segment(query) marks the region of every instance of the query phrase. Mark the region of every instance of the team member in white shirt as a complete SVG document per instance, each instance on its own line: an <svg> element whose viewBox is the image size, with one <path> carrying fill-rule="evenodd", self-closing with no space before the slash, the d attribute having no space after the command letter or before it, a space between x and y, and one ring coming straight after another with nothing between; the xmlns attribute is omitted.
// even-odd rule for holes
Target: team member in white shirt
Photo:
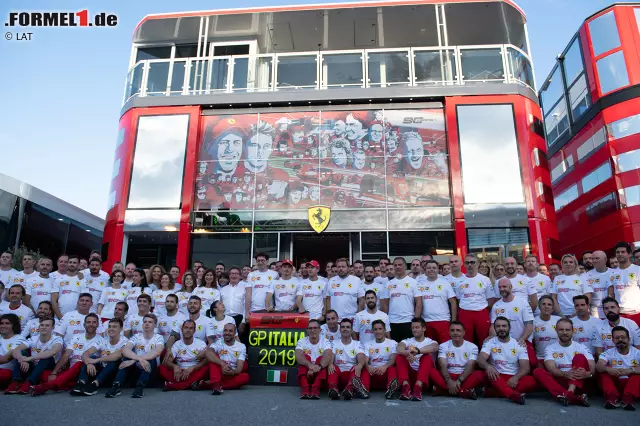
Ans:
<svg viewBox="0 0 640 426"><path fill-rule="evenodd" d="M46 257L39 258L39 272L27 279L26 279L24 284L26 293L24 300L25 305L32 307L35 310L42 301L51 301L51 294L53 283L53 279L49 276L52 269L52 260Z"/></svg>
<svg viewBox="0 0 640 426"><path fill-rule="evenodd" d="M573 340L585 346L591 354L595 354L594 342L595 344L598 326L604 321L590 315L591 309L589 305L589 301L587 297L583 295L579 295L573 297L576 316L571 318L573 325Z"/></svg>
<svg viewBox="0 0 640 426"><path fill-rule="evenodd" d="M525 257L525 264L526 278L528 281L529 288L534 289L536 293L536 304L534 309L534 316L539 316L539 308L537 305L539 298L550 293L551 281L548 276L538 271L540 265L539 265L537 256L530 254Z"/></svg>
<svg viewBox="0 0 640 426"><path fill-rule="evenodd" d="M458 255L454 255L449 258L449 265L451 270L450 274L445 275L443 278L452 285L451 286L455 292L455 288L459 286L466 277L466 275L462 273L461 269L462 265L462 259Z"/></svg>
<svg viewBox="0 0 640 426"><path fill-rule="evenodd" d="M132 394L132 398L142 398L144 394L144 389L148 383L151 376L157 368L159 361L159 357L164 349L164 341L162 337L154 331L157 326L157 317L153 314L145 314L143 321L143 332L135 335L126 345L121 348L123 359L111 389L104 395L109 398L113 398L121 394L122 387L129 375L137 376L135 388Z"/></svg>
<svg viewBox="0 0 640 426"><path fill-rule="evenodd" d="M151 296L153 301L154 313L159 317L166 314L165 301L167 297L172 294L176 295L175 283L172 276L168 273L163 273L160 278L159 288L153 291ZM219 300L219 293L216 294Z"/></svg>
<svg viewBox="0 0 640 426"><path fill-rule="evenodd" d="M459 302L459 307L458 320L464 325L467 335L468 340L481 345L489 335L489 330L491 325L490 320L489 309L493 304L496 299L491 282L489 278L478 273L479 259L473 254L468 254L465 258L465 265L467 269L467 274L462 280L455 283L454 291Z"/></svg>
<svg viewBox="0 0 640 426"><path fill-rule="evenodd" d="M558 342L548 346L544 364L545 368L538 368L533 371L533 375L551 394L557 401L566 406L569 404L589 406L587 395L582 393L585 380L593 377L595 372L595 361L589 350L582 344L573 341L573 325L571 320L562 317L556 324L556 330L558 334Z"/></svg>
<svg viewBox="0 0 640 426"><path fill-rule="evenodd" d="M412 318L411 325L411 329L413 337L402 340L397 347L397 352L396 363L401 390L400 400L406 400L421 401L423 388L429 386L429 378L431 371L435 368L431 354L437 353L438 349L438 343L425 336L426 326L424 319L420 317Z"/></svg>
<svg viewBox="0 0 640 426"><path fill-rule="evenodd" d="M20 272L16 270L12 267L13 258L13 254L8 251L4 251L0 256L0 281L4 284L5 288L9 288L13 283L14 279L19 277Z"/></svg>
<svg viewBox="0 0 640 426"><path fill-rule="evenodd" d="M19 368L18 363L13 356L13 349L27 342L20 333L20 325L17 316L12 314L0 315L0 388L3 389L12 381L13 371L17 368Z"/></svg>
<svg viewBox="0 0 640 426"><path fill-rule="evenodd" d="M248 365L246 361L246 346L235 339L237 332L235 324L225 324L223 332L223 339L211 344L205 353L206 358L209 362L209 369L210 385L213 395L219 395L223 393L223 390L229 390L238 389L248 384L250 379L248 373Z"/></svg>
<svg viewBox="0 0 640 426"><path fill-rule="evenodd" d="M167 361L159 367L159 373L165 381L164 388L165 391L181 390L186 390L190 388L193 383L197 383L210 373L207 365L208 361L204 355L207 346L205 342L194 337L196 327L196 323L192 320L186 320L181 326L182 339L174 343L171 349L171 354Z"/></svg>
<svg viewBox="0 0 640 426"><path fill-rule="evenodd" d="M279 276L277 272L268 269L268 256L263 253L257 253L255 258L258 270L250 273L248 277L248 282L246 286L246 290L245 297L247 305L247 310L245 314L245 322L247 322L249 317L250 312L254 312L264 310L272 310L272 301L274 290L274 282Z"/></svg>
<svg viewBox="0 0 640 426"><path fill-rule="evenodd" d="M619 302L621 315L634 321L640 327L640 266L631 263L630 255L631 251L629 243L620 243L616 245L616 256L619 263L619 268L616 272L616 281L614 285L614 289L615 299Z"/></svg>
<svg viewBox="0 0 640 426"><path fill-rule="evenodd" d="M19 280L20 278L20 284L24 286L27 280L34 277L38 276L38 271L35 270L36 261L34 255L31 253L25 253L23 256L21 261L23 269L20 273Z"/></svg>
<svg viewBox="0 0 640 426"><path fill-rule="evenodd" d="M625 328L629 331L630 337L629 341L631 345L640 348L640 332L638 326L631 320L627 318L622 318L619 313L620 309L617 301L612 298L607 298L603 300L603 307L606 319L602 320L597 327L595 336L594 345L597 355L615 347L615 343L612 337L612 329L617 326L621 326Z"/></svg>
<svg viewBox="0 0 640 426"><path fill-rule="evenodd" d="M180 290L182 286L180 282L180 275L181 269L177 266L175 265L170 268L169 272L175 284L175 288L176 292Z"/></svg>
<svg viewBox="0 0 640 426"><path fill-rule="evenodd" d="M35 385L30 388L30 392L32 396L42 395L49 390L64 390L72 388L76 385L75 390L83 389L84 383L80 389L76 383L77 378L83 365L82 358L84 352L93 346L102 344L102 337L97 334L98 327L100 323L99 317L94 313L89 313L84 320L84 325L85 333L74 337L66 348L62 355L55 365L46 383Z"/></svg>
<svg viewBox="0 0 640 426"><path fill-rule="evenodd" d="M534 318L534 344L536 355L538 368L544 368L544 359L546 355L546 351L549 346L557 342L558 336L556 330L556 324L560 317L552 314L554 310L554 301L550 295L544 295L539 300L540 315Z"/></svg>
<svg viewBox="0 0 640 426"><path fill-rule="evenodd" d="M526 301L530 304L532 311L535 311L537 307L537 293L536 289L529 285L529 279L524 275L519 274L517 271L518 263L516 259L512 257L507 257L504 262L505 267L506 277L512 283L512 293ZM497 289L493 288L495 292Z"/></svg>
<svg viewBox="0 0 640 426"><path fill-rule="evenodd" d="M396 257L393 262L395 277L390 281L388 286L389 302L389 319L391 326L391 335L394 340L398 342L411 337L411 322L413 318L422 316L422 296L418 288L416 280L406 275L406 271L407 265L405 259L401 257Z"/></svg>
<svg viewBox="0 0 640 426"><path fill-rule="evenodd" d="M226 309L225 314L233 318L235 322L239 334L244 336L246 333L246 323L249 319L244 316L249 310L249 306L247 303L245 288L245 283L241 281L240 277L241 277L240 271L236 268L232 267L229 271L229 284L220 289L221 299Z"/></svg>
<svg viewBox="0 0 640 426"><path fill-rule="evenodd" d="M347 259L341 258L334 263L337 268L337 275L333 277L329 280L326 302L327 306L327 310L333 309L337 312L340 319L348 318L353 320L357 312L361 311L364 307L364 287L361 280L354 276L348 274L348 263Z"/></svg>
<svg viewBox="0 0 640 426"><path fill-rule="evenodd" d="M0 315L11 313L16 315L20 320L21 326L22 328L26 327L29 321L34 318L34 313L32 309L21 302L24 295L25 290L23 286L19 284L14 284L7 290L7 297L8 301L4 301L0 303Z"/></svg>
<svg viewBox="0 0 640 426"><path fill-rule="evenodd" d="M351 320L347 318L343 318L340 323L340 330L341 336L339 340L327 341L324 350L330 352L332 363L327 367L328 377L328 395L332 400L340 399L341 394L345 400L351 400L354 395L354 390L358 392L359 396L367 398L368 394L360 379L362 371L365 367L367 359L362 345L359 341L352 339L352 324Z"/></svg>
<svg viewBox="0 0 640 426"><path fill-rule="evenodd" d="M364 344L364 349L368 359L366 367L362 372L361 377L361 382L367 395L371 389L385 390L385 399L393 399L399 388L399 383L397 377L397 371L395 364L397 342L388 338L388 323L380 319L375 319L371 325L374 335L374 339ZM367 291L374 293L371 289Z"/></svg>
<svg viewBox="0 0 640 426"><path fill-rule="evenodd" d="M354 339L360 341L364 348L369 343L376 339L372 326L375 320L382 320L385 325L385 329L389 330L390 327L389 318L387 314L377 309L377 301L376 292L372 290L367 290L365 294L365 299L366 309L357 313L353 325ZM387 339L391 336L388 330L386 334Z"/></svg>
<svg viewBox="0 0 640 426"><path fill-rule="evenodd" d="M305 311L302 302L302 297L297 296L300 284L298 278L293 276L293 263L289 260L283 260L281 268L281 277L273 281L275 302L275 311L284 312L295 311L301 313Z"/></svg>
<svg viewBox="0 0 640 426"><path fill-rule="evenodd" d="M189 298L193 295L196 288L197 288L196 284L197 280L195 274L190 271L188 271L183 275L182 280L183 286L177 293L179 300L178 308L181 313L188 315L187 307ZM242 289L242 294L244 299L244 286Z"/></svg>
<svg viewBox="0 0 640 426"><path fill-rule="evenodd" d="M178 297L174 294L170 294L166 297L165 304L166 312L162 315L158 317L158 332L163 338L166 343L172 335L175 341L181 337L179 331L182 325L188 318L186 315L178 311ZM163 362L167 360L171 353L171 352L167 350Z"/></svg>
<svg viewBox="0 0 640 426"><path fill-rule="evenodd" d="M61 319L65 314L74 310L77 304L79 296L82 292L83 284L84 280L79 277L77 271L79 260L77 256L68 256L67 273L54 279L52 287L52 302L54 309L57 318Z"/></svg>
<svg viewBox="0 0 640 426"><path fill-rule="evenodd" d="M371 290L376 291L377 301L377 308L386 313L388 313L388 304L389 300L388 289L388 285L380 281L376 281L376 276L375 267L369 265L364 268L362 283L364 291Z"/></svg>
<svg viewBox="0 0 640 426"><path fill-rule="evenodd" d="M216 272L212 269L207 269L204 274L201 284L193 291L193 295L200 297L205 314L210 308L212 303L220 299L220 292L216 278Z"/></svg>
<svg viewBox="0 0 640 426"><path fill-rule="evenodd" d="M65 254L63 254L58 257L56 264L57 270L53 272L50 274L51 278L55 281L56 279L66 275L67 273L68 262L69 256Z"/></svg>
<svg viewBox="0 0 640 426"><path fill-rule="evenodd" d="M616 279L616 271L612 270L607 267L607 255L602 251L596 251L590 255L594 268L586 272L584 276L590 286L593 290L593 295L590 300L591 308L591 315L597 318L604 319L604 313L602 307L602 301L607 297L614 297L614 286Z"/></svg>
<svg viewBox="0 0 640 426"><path fill-rule="evenodd" d="M320 399L320 390L323 381L326 381L327 377L326 367L331 363L331 356L325 353L326 340L320 334L320 325L319 321L315 319L311 319L308 324L307 331L307 337L298 340L295 349L296 361L298 365L298 383L301 389L300 394L300 399Z"/></svg>
<svg viewBox="0 0 640 426"><path fill-rule="evenodd" d="M309 318L324 321L325 317L325 301L327 294L327 281L325 278L318 276L319 264L317 261L313 260L307 263L307 269L308 277L302 280L298 290L297 297L302 299L297 301L299 305L301 303L304 308L309 314Z"/></svg>
<svg viewBox="0 0 640 426"><path fill-rule="evenodd" d="M640 399L640 350L633 347L630 342L630 333L626 328L618 326L612 330L615 347L608 350L600 355L596 367L599 374L600 384L605 397L605 408L610 409L618 408L621 404L624 410L635 411L634 401Z"/></svg>
<svg viewBox="0 0 640 426"><path fill-rule="evenodd" d="M133 263L127 263L124 269L125 277L125 278L122 284L122 287L128 290L132 287L133 283L133 274L136 269L136 265Z"/></svg>
<svg viewBox="0 0 640 426"><path fill-rule="evenodd" d="M148 284L146 277L146 273L144 269L138 268L133 273L133 282L129 288L127 298L127 302L129 306L129 312L131 316L136 313L138 309L138 297L143 294L145 294L150 296L153 292L153 288ZM126 329L126 323L125 326Z"/></svg>
<svg viewBox="0 0 640 426"><path fill-rule="evenodd" d="M118 318L111 318L108 323L107 336L100 341L96 341L86 350L82 356L83 365L81 369L76 387L70 393L73 395L85 395L89 396L97 394L100 385L110 381L114 378L118 371L122 355L121 348L129 342L122 334L123 328L123 322ZM93 381L89 381L91 376Z"/></svg>
<svg viewBox="0 0 640 426"><path fill-rule="evenodd" d="M510 322L510 337L514 338L520 345L526 345L528 355L531 365L531 369L535 368L537 363L536 354L532 344L534 328L534 316L530 304L523 298L512 293L512 288L511 279L504 277L498 281L497 286L499 292L502 298L495 303L491 310L491 318L492 324L498 316L506 317ZM492 327L490 330L490 336L495 336L496 332Z"/></svg>
<svg viewBox="0 0 640 426"><path fill-rule="evenodd" d="M126 302L128 294L128 290L122 288L122 283L124 279L124 272L117 270L110 275L110 287L105 288L97 302L98 306L96 312L101 317L103 322L104 322L114 317L115 305L120 302Z"/></svg>
<svg viewBox="0 0 640 426"><path fill-rule="evenodd" d="M152 300L150 294L140 294L137 299L137 307L136 312L127 316L124 328L125 337L131 339L135 334L143 333L144 317L151 312ZM158 333L157 328L154 332ZM157 322L157 315L156 317L156 324Z"/></svg>
<svg viewBox="0 0 640 426"><path fill-rule="evenodd" d="M42 301L38 306L36 312L36 316L28 322L26 326L22 328L21 336L26 339L33 337L37 337L39 335L40 319L45 318L53 318L53 311L51 302L47 301ZM54 318L55 323L54 327L58 325L58 321Z"/></svg>
<svg viewBox="0 0 640 426"><path fill-rule="evenodd" d="M554 300L554 308L556 312L566 316L574 316L573 296L582 294L587 296L591 300L593 292L586 279L578 275L577 261L574 255L564 254L561 261L563 274L555 277L552 284L550 292Z"/></svg>
<svg viewBox="0 0 640 426"><path fill-rule="evenodd" d="M452 321L450 325L450 340L439 345L438 356L439 373L435 368L430 375L430 379L434 385L433 388L434 396L440 395L457 396L467 399L476 399L475 388L482 384L482 375L473 375L478 354L478 347L472 343L464 340L465 330L461 322Z"/></svg>
<svg viewBox="0 0 640 426"><path fill-rule="evenodd" d="M213 332L213 343L223 339L223 334L225 324L232 324L235 326L236 323L233 317L225 315L226 307L222 301L217 301L212 304L212 315L211 320ZM236 339L239 340L237 333L236 335Z"/></svg>
<svg viewBox="0 0 640 426"><path fill-rule="evenodd" d="M13 382L5 389L5 394L26 394L30 392L30 387L36 385L41 381L41 377L45 370L53 369L60 356L64 344L61 338L52 334L53 333L54 321L50 318L40 319L40 333L38 337L33 337L13 349L12 356L18 363L20 367L13 370ZM29 350L32 354L29 356L24 356L22 352Z"/></svg>
<svg viewBox="0 0 640 426"><path fill-rule="evenodd" d="M322 325L321 330L321 335L325 340L330 341L339 340L341 335L340 330L338 313L334 310L328 310L326 316L326 323Z"/></svg>
<svg viewBox="0 0 640 426"><path fill-rule="evenodd" d="M485 342L478 356L477 363L486 371L473 373L482 375L484 383L491 386L501 396L509 399L514 402L524 406L526 393L535 390L537 386L535 379L529 375L530 365L526 349L510 336L510 324L508 319L501 316L494 321L493 327L496 332L496 336L489 339Z"/></svg>
<svg viewBox="0 0 640 426"><path fill-rule="evenodd" d="M84 273L84 280L81 292L85 293L90 293L94 302L92 309L92 312L96 312L98 304L101 298L103 291L108 287L110 278L108 274L104 273L101 269L102 264L99 258L93 257L89 263L89 269L85 275Z"/></svg>
<svg viewBox="0 0 640 426"><path fill-rule="evenodd" d="M69 345L74 337L85 333L84 323L86 316L90 313L90 309L92 305L91 295L87 293L80 294L77 304L77 309L66 314L62 318L56 325L54 333L63 338L65 345Z"/></svg>
<svg viewBox="0 0 640 426"><path fill-rule="evenodd" d="M449 340L449 322L457 320L458 303L452 286L446 281L438 276L438 263L433 260L428 260L423 263L423 267L425 271L424 279L418 281L418 287L422 300L422 317L426 320L427 329L426 333L428 337L440 343L443 343Z"/></svg>

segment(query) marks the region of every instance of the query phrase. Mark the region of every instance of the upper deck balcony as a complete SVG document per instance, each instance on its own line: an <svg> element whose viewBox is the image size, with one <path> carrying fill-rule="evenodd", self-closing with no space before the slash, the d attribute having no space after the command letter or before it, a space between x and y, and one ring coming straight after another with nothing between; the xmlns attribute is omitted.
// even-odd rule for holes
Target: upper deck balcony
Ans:
<svg viewBox="0 0 640 426"><path fill-rule="evenodd" d="M419 1L406 0L397 2L344 4L198 12L176 15L158 15L146 17L136 29L130 69L125 90L125 102L135 97L226 94L225 99L240 93L280 92L358 88L438 87L503 83L521 84L533 90L535 85L524 16L519 8L509 0L470 0L466 2L425 0Z"/></svg>

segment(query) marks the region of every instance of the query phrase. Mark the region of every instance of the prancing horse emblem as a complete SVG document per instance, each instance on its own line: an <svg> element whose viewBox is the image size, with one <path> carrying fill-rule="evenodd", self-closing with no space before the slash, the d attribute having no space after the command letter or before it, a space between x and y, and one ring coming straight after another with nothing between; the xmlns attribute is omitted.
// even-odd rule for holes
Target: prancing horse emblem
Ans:
<svg viewBox="0 0 640 426"><path fill-rule="evenodd" d="M328 206L317 205L308 208L308 217L309 223L314 231L318 233L322 232L326 229L328 225L330 220L331 210Z"/></svg>

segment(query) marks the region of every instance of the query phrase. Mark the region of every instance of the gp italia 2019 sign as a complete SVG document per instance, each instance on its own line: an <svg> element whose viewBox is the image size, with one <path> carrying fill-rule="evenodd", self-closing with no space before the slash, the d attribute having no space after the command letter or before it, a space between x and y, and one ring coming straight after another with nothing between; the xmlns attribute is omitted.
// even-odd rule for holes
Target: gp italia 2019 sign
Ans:
<svg viewBox="0 0 640 426"><path fill-rule="evenodd" d="M308 314L286 313L268 313L252 313L250 317L250 327L248 355L251 384L258 385L297 385L297 368L295 354L295 347L298 340L305 337L309 318Z"/></svg>

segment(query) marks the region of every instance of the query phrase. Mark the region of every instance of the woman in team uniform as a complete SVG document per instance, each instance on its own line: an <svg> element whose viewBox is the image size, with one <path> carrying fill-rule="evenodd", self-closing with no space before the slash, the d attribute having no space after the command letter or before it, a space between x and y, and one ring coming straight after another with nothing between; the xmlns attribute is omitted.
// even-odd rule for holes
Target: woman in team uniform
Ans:
<svg viewBox="0 0 640 426"><path fill-rule="evenodd" d="M147 282L146 277L145 271L141 268L137 268L133 273L133 278L132 276L133 283L128 291L128 295L126 301L129 307L128 313L131 315L138 313L137 300L138 296L142 294L146 294L150 295L153 293L152 289Z"/></svg>
<svg viewBox="0 0 640 426"><path fill-rule="evenodd" d="M201 298L202 306L206 308L206 307L210 307L212 303L220 299L220 292L219 292L216 280L216 273L214 269L207 269L203 277L202 284L195 289L193 293ZM212 313L207 313L207 317L213 315Z"/></svg>
<svg viewBox="0 0 640 426"><path fill-rule="evenodd" d="M182 288L177 294L179 299L178 310L185 315L189 315L187 307L189 298L193 295L195 290L197 287L196 283L197 281L196 276L193 272L189 271L183 275L182 282Z"/></svg>

